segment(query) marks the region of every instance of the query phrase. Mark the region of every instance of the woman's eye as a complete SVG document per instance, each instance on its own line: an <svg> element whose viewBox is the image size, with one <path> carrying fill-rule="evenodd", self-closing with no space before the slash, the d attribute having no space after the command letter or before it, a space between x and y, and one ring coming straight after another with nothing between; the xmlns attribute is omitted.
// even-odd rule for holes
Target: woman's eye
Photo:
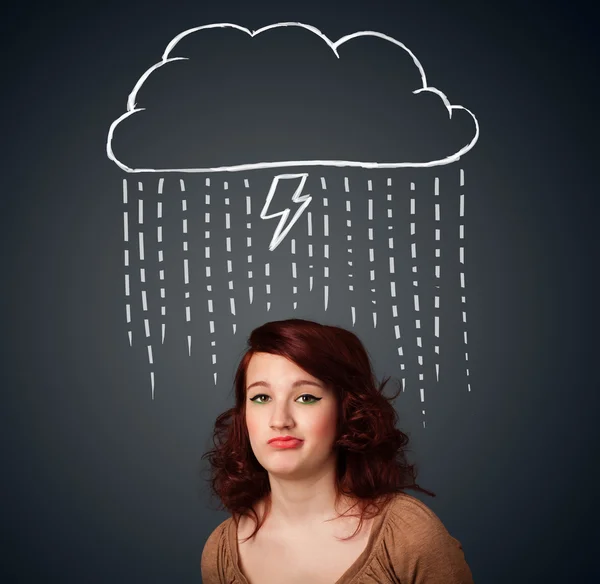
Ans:
<svg viewBox="0 0 600 584"><path fill-rule="evenodd" d="M298 399L306 398L304 397L309 398L310 401L308 402L305 401L300 403L316 403L321 398L316 398L316 397L309 394L304 394Z"/></svg>
<svg viewBox="0 0 600 584"><path fill-rule="evenodd" d="M317 398L310 394L304 394L297 399L303 400L299 403L310 404L318 402L321 398ZM264 394L259 394L249 400L258 403L266 403L260 398L267 398L270 397ZM307 397L310 401L305 401L302 399Z"/></svg>
<svg viewBox="0 0 600 584"><path fill-rule="evenodd" d="M316 403L322 398L318 397L313 396L315 395L310 395L310 393L306 393L303 395L301 395L299 399L303 399L301 398L306 397L311 401L309 402L302 402L305 403Z"/></svg>

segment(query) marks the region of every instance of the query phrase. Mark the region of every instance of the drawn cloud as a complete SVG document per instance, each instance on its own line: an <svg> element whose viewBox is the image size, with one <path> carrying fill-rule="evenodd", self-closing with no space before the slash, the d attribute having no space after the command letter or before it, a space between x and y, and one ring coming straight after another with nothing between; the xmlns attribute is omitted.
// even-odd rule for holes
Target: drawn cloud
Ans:
<svg viewBox="0 0 600 584"><path fill-rule="evenodd" d="M428 167L453 163L476 144L480 129L475 115L461 105L452 105L443 92L427 84L426 73L414 54L402 43L386 35L371 31L355 32L333 42L314 27L299 23L278 23L253 31L234 24L220 23L193 28L180 33L167 45L161 60L144 72L128 97L126 111L111 124L106 145L108 157L126 172L210 172L291 167L326 166L376 168Z"/></svg>

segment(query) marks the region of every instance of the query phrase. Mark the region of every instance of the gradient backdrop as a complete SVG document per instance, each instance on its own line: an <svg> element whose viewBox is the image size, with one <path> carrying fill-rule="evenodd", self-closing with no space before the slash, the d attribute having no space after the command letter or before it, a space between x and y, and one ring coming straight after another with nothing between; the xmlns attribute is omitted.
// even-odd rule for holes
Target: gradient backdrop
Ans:
<svg viewBox="0 0 600 584"><path fill-rule="evenodd" d="M143 3L31 4L3 9L1 23L3 47L1 237L1 354L2 544L1 580L13 583L200 582L200 556L207 537L228 515L209 497L201 455L208 449L216 415L233 405L232 378L250 330L265 321L296 316L352 328L349 305L357 306L356 332L366 344L379 377L406 378L406 390L395 403L401 428L411 436L409 458L419 466L418 483L437 494L436 499L419 494L460 542L477 583L592 582L599 577L596 490L598 379L593 364L598 351L596 197L598 54L590 8L548 2L538 11L516 2L398 2L302 3ZM173 36L193 26L227 21L252 29L285 20L312 24L333 40L359 30L374 30L398 39L417 55L431 84L478 116L480 140L457 164L439 168L385 171L308 169L315 251L330 242L331 256L306 257L306 214L275 252L266 251L277 222L257 218L274 171L211 174L210 191L201 175L127 175L105 156L109 125L125 111L127 97L141 74L157 61ZM272 159L283 148L302 158L311 155L317 131L319 153L381 158L408 144L401 156L443 156L473 130L464 120L447 133L421 101L400 130L388 125L412 101L395 86L395 55L372 47L349 54L343 85L320 60L322 46L287 37L280 64L297 57L305 94L285 90L299 78L288 69L230 70L231 57L222 46L202 71L208 81L197 86L175 75L152 87L152 102L162 114L119 137L119 152L132 166L177 161ZM394 195L397 266L409 266L410 241L418 241L422 254L423 351L416 350L411 275L398 269L399 316L392 320L386 254L389 221L381 202L388 191ZM374 186L376 263L369 264L366 212L353 215L357 231L354 297L334 287L348 276L342 201L344 176L349 178L356 204L369 198L368 179ZM148 233L156 230L157 183L163 176L166 337L161 344L156 241L149 243L147 260L137 259L138 201L144 200ZM434 183L439 179L443 234L440 381L435 383L433 339ZM230 312L226 259L242 266L246 234L253 237L255 299L249 305L247 266L234 271L236 314ZM203 281L205 193L212 193L212 297ZM469 373L467 380L458 280L462 267L466 273ZM465 193L465 266L458 263L458 196ZM411 181L421 202L415 239L410 239L408 213ZM297 294L291 293L290 243L296 237L299 277ZM245 233L244 188L253 196L253 232ZM230 210L234 248L228 257L222 218ZM326 240L321 222L323 194L328 194L331 232ZM124 273L131 274L131 323L126 323ZM149 363L143 320L152 323L153 363ZM404 330L404 356L399 360L393 322ZM264 131L239 127L250 111ZM209 331L208 300L214 300L216 331ZM123 211L130 213L130 246L124 240ZM218 82L228 84L224 94L201 93ZM139 297L145 283L150 307L145 315ZM185 123L199 111L208 116L195 127ZM252 93L253 73L261 76L261 93ZM192 267L188 285L183 280L183 259ZM377 287L372 293L368 273L375 266ZM282 123L294 124L295 140L282 130ZM331 284L328 309L324 305L324 285ZM147 268L148 282L138 279L139 267ZM379 308L377 328L370 317L374 305ZM189 233L184 237L181 219L189 218ZM123 178L128 184L128 203L123 203ZM123 266L126 248L131 252L131 266Z"/></svg>

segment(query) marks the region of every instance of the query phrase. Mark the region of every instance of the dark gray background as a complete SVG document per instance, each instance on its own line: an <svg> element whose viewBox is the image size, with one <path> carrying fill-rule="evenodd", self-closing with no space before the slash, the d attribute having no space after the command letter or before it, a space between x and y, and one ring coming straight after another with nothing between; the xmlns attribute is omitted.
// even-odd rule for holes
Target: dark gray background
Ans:
<svg viewBox="0 0 600 584"><path fill-rule="evenodd" d="M333 39L358 30L378 30L402 41L421 59L431 84L476 113L482 128L479 143L462 161L468 191L467 262L472 393L467 394L459 376L430 393L425 431L414 385L396 401L401 427L411 435L411 458L420 465L419 484L437 493L436 499L420 495L462 544L476 583L591 581L599 576L594 554L599 548L594 473L599 458L596 419L599 386L593 365L597 350L597 240L593 237L598 208L596 197L598 62L591 13L583 3L546 3L538 10L517 3L377 2L316 3L291 6L223 2L207 8L200 3L102 3L60 7L30 4L4 10L2 18L3 71L2 210L2 380L2 575L8 582L200 582L200 555L207 536L228 514L213 509L199 472L216 415L232 405L231 384L234 366L252 326L292 314L283 302L274 311L241 313L238 335L221 339L228 346L215 388L206 350L187 358L183 335L168 338L156 368L158 382L154 401L150 397L147 356L139 346L129 347L124 320L121 171L105 157L108 125L124 111L125 101L140 73L157 60L170 38L191 26L228 21L253 29L285 20L311 23ZM400 376L387 340L367 328L356 330L370 350L379 375ZM339 322L313 297L297 316ZM198 346L208 338L204 318L196 319Z"/></svg>

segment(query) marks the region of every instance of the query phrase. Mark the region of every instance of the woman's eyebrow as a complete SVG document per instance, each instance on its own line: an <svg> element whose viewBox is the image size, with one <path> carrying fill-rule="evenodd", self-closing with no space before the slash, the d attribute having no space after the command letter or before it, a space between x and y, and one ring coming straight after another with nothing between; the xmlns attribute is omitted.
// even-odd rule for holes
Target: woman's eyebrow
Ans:
<svg viewBox="0 0 600 584"><path fill-rule="evenodd" d="M324 386L320 383L315 381L301 379L303 380L298 380L293 383L292 386L293 389L300 386L305 385L312 385L324 390ZM255 386L270 387L269 383L265 381L256 381L249 385L246 389L246 391Z"/></svg>

